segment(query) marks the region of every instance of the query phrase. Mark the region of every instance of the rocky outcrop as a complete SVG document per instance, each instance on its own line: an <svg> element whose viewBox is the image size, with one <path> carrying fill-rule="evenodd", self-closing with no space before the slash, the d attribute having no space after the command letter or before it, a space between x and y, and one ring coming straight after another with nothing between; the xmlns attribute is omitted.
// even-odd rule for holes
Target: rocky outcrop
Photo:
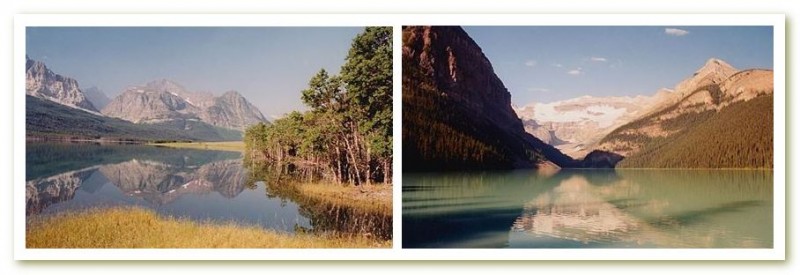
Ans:
<svg viewBox="0 0 800 275"><path fill-rule="evenodd" d="M26 56L26 94L58 103L64 105L93 112L98 112L95 107L86 97L79 87L78 82L74 79L57 74L47 68L43 62L37 61L30 59Z"/></svg>
<svg viewBox="0 0 800 275"><path fill-rule="evenodd" d="M581 161L581 166L589 168L614 168L624 157L618 154L612 152L608 152L599 150L594 150L585 156Z"/></svg>
<svg viewBox="0 0 800 275"><path fill-rule="evenodd" d="M242 130L251 125L261 122L266 122L265 118L259 110L238 93L230 90L218 98L208 93L196 92L189 91L177 83L167 80L157 80L142 86L129 88L110 102L101 112L105 115L137 123L157 123L180 120L187 121L200 121L214 126L231 129Z"/></svg>
<svg viewBox="0 0 800 275"><path fill-rule="evenodd" d="M751 69L738 72L727 79L720 86L720 88L728 102L723 102L723 104L731 104L729 102L746 101L759 96L773 93L774 89L773 81L774 77L772 70L756 69Z"/></svg>
<svg viewBox="0 0 800 275"><path fill-rule="evenodd" d="M575 161L547 144L525 132L523 125L511 105L511 95L495 73L491 64L478 46L461 27L433 26L405 26L403 30L403 150L404 170L425 170L502 169L528 167L533 168L539 163L549 160L561 167L575 166Z"/></svg>

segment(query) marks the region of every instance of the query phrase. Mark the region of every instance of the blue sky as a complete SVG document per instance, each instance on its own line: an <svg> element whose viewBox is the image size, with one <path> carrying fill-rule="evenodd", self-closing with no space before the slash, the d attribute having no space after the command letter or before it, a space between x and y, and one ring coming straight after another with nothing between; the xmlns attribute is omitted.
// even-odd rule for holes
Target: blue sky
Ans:
<svg viewBox="0 0 800 275"><path fill-rule="evenodd" d="M268 118L294 110L305 110L300 98L301 91L307 87L308 80L321 68L337 73L344 62L352 40L364 28L354 27L243 27L233 28L211 27L178 28L162 27L136 28L130 27L28 27L27 32L26 54L36 60L44 61L49 68L59 74L76 79L83 88L97 86L112 98L122 92L125 88L164 78L172 80L193 91L206 91L219 95L230 90L238 91L259 108Z"/></svg>
<svg viewBox="0 0 800 275"><path fill-rule="evenodd" d="M680 81L690 76L710 58L722 59L738 69L759 68L773 69L773 27L737 27L645 26L627 27L611 26L581 27L562 26L542 27L523 27L473 26L463 28L475 40L492 63L496 73L512 94L512 102L519 106L534 102L551 102L585 95L604 96L651 95L661 88L672 88Z"/></svg>

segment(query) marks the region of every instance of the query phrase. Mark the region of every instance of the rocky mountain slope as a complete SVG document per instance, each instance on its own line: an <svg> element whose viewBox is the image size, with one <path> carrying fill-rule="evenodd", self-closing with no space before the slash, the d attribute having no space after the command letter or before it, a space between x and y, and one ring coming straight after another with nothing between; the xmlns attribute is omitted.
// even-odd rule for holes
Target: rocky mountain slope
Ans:
<svg viewBox="0 0 800 275"><path fill-rule="evenodd" d="M522 122L511 106L511 95L495 73L490 62L479 47L461 27L433 26L412 26L403 28L403 86L403 166L405 171L436 170L499 169L534 167L549 162L561 167L573 167L579 164L553 147L525 132Z"/></svg>
<svg viewBox="0 0 800 275"><path fill-rule="evenodd" d="M641 117L615 129L600 141L598 148L620 154L629 157L620 164L630 167L771 167L772 145L772 114L773 72L769 70L754 69L739 71L720 59L709 59L702 68L676 86L671 98L660 102L660 106ZM738 158L743 161L732 161L727 158ZM706 156L704 161L697 153Z"/></svg>
<svg viewBox="0 0 800 275"><path fill-rule="evenodd" d="M156 123L180 121L201 121L217 127L240 130L244 129L250 125L267 121L261 112L238 93L230 90L218 98L208 93L196 92L189 91L177 83L167 80L157 80L142 86L129 88L110 102L101 112L107 116L118 118L136 123Z"/></svg>
<svg viewBox="0 0 800 275"><path fill-rule="evenodd" d="M85 97L91 102L93 106L97 108L98 110L103 108L109 103L111 99L101 90L97 86L93 86L88 88L82 89Z"/></svg>
<svg viewBox="0 0 800 275"><path fill-rule="evenodd" d="M74 79L57 74L50 70L43 62L32 60L26 56L26 94L35 97L55 102L69 107L81 109L93 112L98 112L97 108L89 101L79 87L78 82Z"/></svg>

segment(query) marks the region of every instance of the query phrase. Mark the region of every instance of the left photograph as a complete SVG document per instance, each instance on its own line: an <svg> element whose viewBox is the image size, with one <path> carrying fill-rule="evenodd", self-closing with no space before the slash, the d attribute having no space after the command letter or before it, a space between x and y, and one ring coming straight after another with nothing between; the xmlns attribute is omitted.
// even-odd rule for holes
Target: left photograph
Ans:
<svg viewBox="0 0 800 275"><path fill-rule="evenodd" d="M392 248L392 27L26 27L25 32L25 135L25 247L30 248Z"/></svg>

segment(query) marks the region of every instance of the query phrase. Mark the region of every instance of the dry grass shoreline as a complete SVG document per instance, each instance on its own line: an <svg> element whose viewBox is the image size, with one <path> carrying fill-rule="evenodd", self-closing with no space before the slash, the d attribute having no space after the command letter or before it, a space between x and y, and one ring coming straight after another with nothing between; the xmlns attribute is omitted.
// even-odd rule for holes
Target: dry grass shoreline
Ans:
<svg viewBox="0 0 800 275"><path fill-rule="evenodd" d="M316 183L298 183L296 186L297 190L306 197L330 204L344 206L372 213L390 216L392 215L392 185L384 184L380 184L356 187L336 184Z"/></svg>
<svg viewBox="0 0 800 275"><path fill-rule="evenodd" d="M302 234L291 234L231 223L196 222L185 219L161 216L150 210L128 207L96 209L33 219L28 221L26 232L26 247L31 248L391 248L391 240L387 241L358 236L345 236Z"/></svg>

